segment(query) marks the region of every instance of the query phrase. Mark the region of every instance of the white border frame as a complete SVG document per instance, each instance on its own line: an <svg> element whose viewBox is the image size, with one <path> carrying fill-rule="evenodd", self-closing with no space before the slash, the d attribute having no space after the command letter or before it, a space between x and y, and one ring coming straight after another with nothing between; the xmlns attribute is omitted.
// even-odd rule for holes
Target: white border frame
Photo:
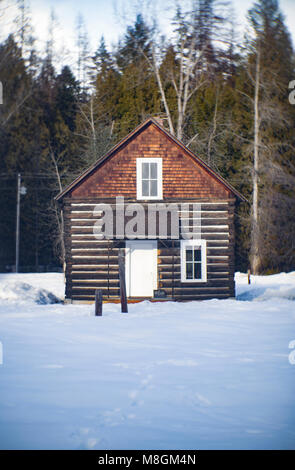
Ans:
<svg viewBox="0 0 295 470"><path fill-rule="evenodd" d="M162 158L136 158L136 175L137 197L138 200L163 200L162 173ZM153 163L157 163L158 178L157 181L157 188L158 196L142 196L142 162Z"/></svg>
<svg viewBox="0 0 295 470"><path fill-rule="evenodd" d="M206 240L196 239L190 240L181 240L181 245L180 249L181 253L181 282L190 283L195 283L197 282L202 283L207 282L207 245ZM185 250L187 246L194 246L199 244L201 247L201 279L186 279L186 261Z"/></svg>

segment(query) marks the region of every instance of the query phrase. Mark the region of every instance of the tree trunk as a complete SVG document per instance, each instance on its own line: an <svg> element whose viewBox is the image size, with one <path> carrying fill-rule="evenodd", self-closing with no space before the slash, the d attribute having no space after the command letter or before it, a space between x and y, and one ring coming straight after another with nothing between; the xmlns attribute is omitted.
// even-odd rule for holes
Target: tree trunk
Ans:
<svg viewBox="0 0 295 470"><path fill-rule="evenodd" d="M154 45L152 49L153 59L153 70L155 74L156 79L164 106L168 121L169 129L170 133L174 136L175 134L170 111L166 97L166 96L162 82L159 69L157 63L156 55Z"/></svg>
<svg viewBox="0 0 295 470"><path fill-rule="evenodd" d="M259 251L259 216L258 212L259 198L258 190L259 176L259 141L260 137L259 133L260 129L259 102L260 73L260 72L260 51L258 47L256 61L255 84L254 111L254 157L252 177L253 193L252 210L251 233L251 251L250 253L251 269L252 274L258 274L261 266L261 257Z"/></svg>
<svg viewBox="0 0 295 470"><path fill-rule="evenodd" d="M65 252L64 231L64 217L63 210L61 207L59 211L57 208L56 214L57 218L57 222L59 230L60 246L61 252L61 256L63 267L63 271L65 276L65 267L66 269L65 260ZM62 185L58 166L57 161L53 152L51 151L50 153L54 166L56 174L58 185L59 191L61 192L63 188L62 189Z"/></svg>

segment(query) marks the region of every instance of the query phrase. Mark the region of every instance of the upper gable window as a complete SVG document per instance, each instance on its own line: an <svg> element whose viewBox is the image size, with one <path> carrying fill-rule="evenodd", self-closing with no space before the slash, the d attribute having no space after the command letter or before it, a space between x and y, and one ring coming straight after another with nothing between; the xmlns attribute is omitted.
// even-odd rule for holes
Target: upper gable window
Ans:
<svg viewBox="0 0 295 470"><path fill-rule="evenodd" d="M137 199L162 199L162 158L137 158Z"/></svg>

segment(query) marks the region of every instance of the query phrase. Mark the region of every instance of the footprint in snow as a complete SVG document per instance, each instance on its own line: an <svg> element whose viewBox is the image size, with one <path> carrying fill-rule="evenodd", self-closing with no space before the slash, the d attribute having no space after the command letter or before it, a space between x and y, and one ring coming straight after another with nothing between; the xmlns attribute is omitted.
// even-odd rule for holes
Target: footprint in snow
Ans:
<svg viewBox="0 0 295 470"><path fill-rule="evenodd" d="M74 445L77 450L95 450L104 449L108 447L108 441L103 437L101 438L96 436L100 434L99 428L84 428L79 429L71 434L71 440L74 441Z"/></svg>
<svg viewBox="0 0 295 470"><path fill-rule="evenodd" d="M140 406L144 404L144 400L139 400L138 398L144 390L145 390L151 387L150 383L151 383L153 377L150 373L149 375L140 381L140 384L138 389L136 389L129 391L128 395L131 400L131 406Z"/></svg>

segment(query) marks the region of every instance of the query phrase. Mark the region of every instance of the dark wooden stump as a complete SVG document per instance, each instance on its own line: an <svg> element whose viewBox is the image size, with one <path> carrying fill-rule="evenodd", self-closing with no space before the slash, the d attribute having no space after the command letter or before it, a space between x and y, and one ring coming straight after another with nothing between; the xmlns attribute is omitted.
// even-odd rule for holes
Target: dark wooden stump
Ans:
<svg viewBox="0 0 295 470"><path fill-rule="evenodd" d="M121 306L121 312L124 313L128 313L127 297L126 292L125 270L125 252L123 248L122 247L119 251L118 259L119 267L120 290Z"/></svg>
<svg viewBox="0 0 295 470"><path fill-rule="evenodd" d="M95 316L102 316L102 309L103 301L102 303L103 298L102 295L102 291L101 289L97 289L95 292Z"/></svg>

